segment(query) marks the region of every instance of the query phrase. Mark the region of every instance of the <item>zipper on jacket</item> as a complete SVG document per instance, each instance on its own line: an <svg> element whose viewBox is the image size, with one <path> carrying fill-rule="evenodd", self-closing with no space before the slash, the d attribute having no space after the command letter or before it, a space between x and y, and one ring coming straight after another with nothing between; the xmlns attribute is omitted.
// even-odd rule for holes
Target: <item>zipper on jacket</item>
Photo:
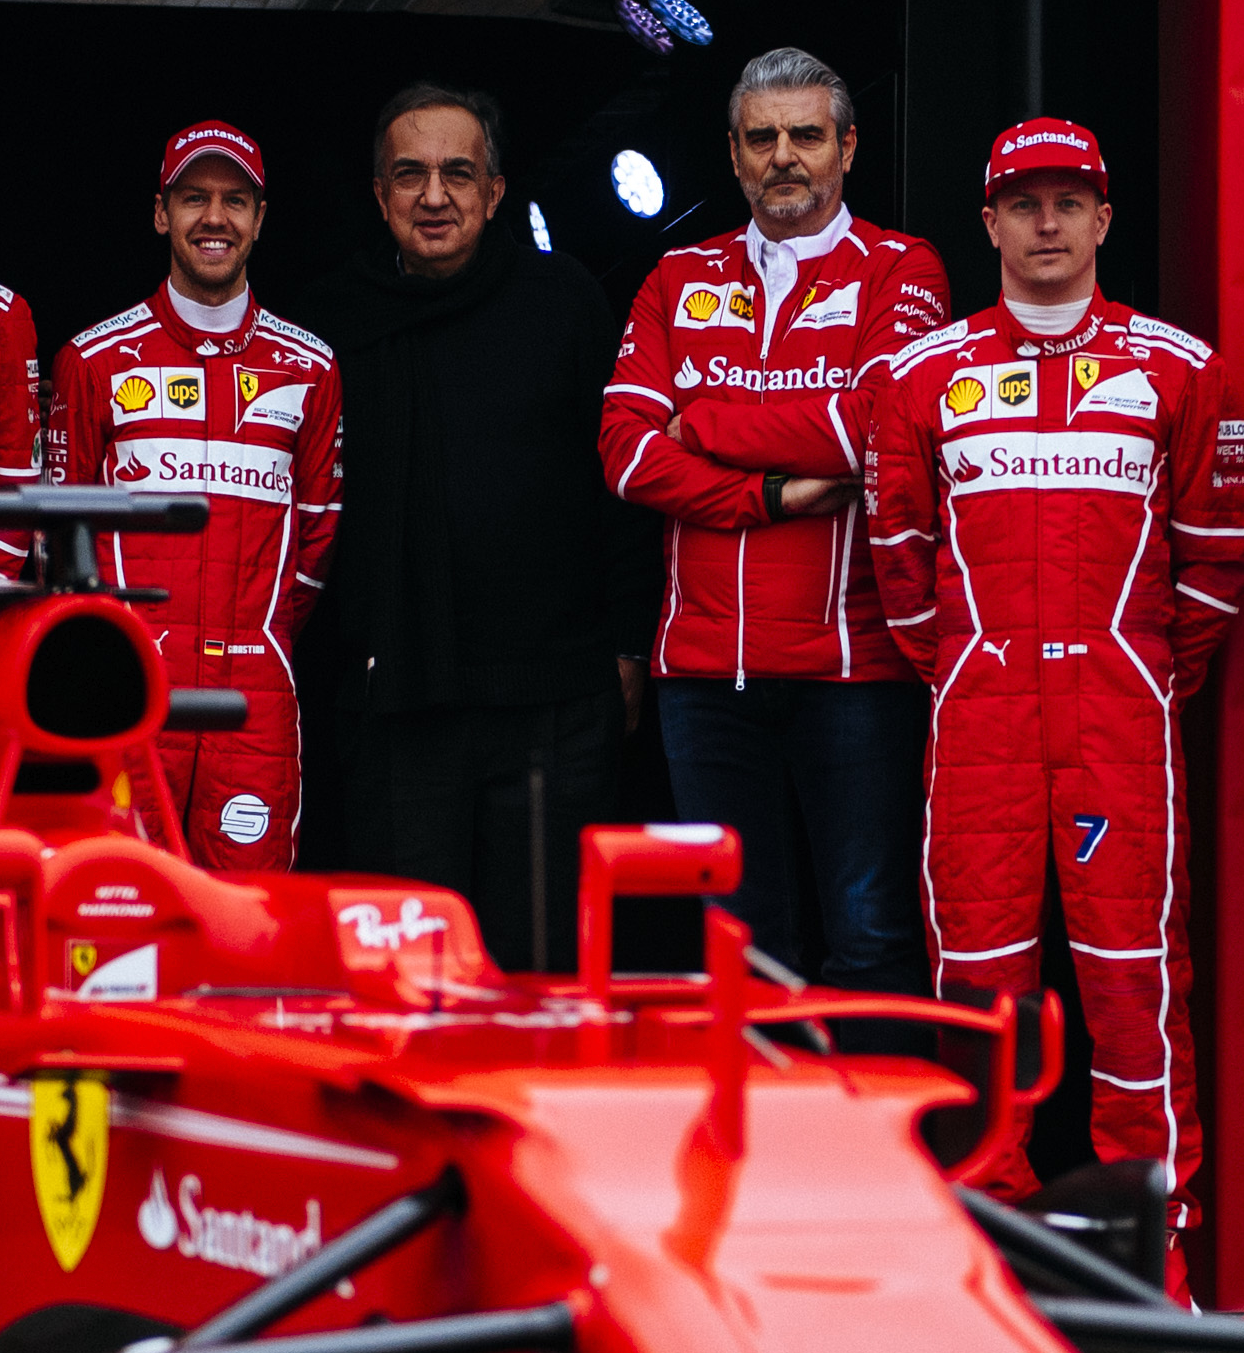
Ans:
<svg viewBox="0 0 1244 1353"><path fill-rule="evenodd" d="M745 675L743 659L744 646L744 566L745 550L748 528L744 528L740 536L737 569L737 587L738 617L736 671L735 690L742 691L745 687Z"/></svg>

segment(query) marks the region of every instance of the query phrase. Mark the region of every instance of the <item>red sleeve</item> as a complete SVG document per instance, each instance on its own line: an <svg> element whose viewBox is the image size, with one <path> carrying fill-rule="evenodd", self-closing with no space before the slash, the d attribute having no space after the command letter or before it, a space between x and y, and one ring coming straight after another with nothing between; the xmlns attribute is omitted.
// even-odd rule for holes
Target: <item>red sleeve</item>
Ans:
<svg viewBox="0 0 1244 1353"><path fill-rule="evenodd" d="M1169 634L1174 664L1174 696L1179 706L1203 683L1208 662L1238 610L1244 586L1244 422L1223 419L1227 376L1222 359L1215 354L1189 381L1174 419L1168 453L1171 493L1170 547L1175 611Z"/></svg>
<svg viewBox="0 0 1244 1353"><path fill-rule="evenodd" d="M291 601L291 628L295 637L302 628L325 585L340 514L342 494L342 434L340 373L334 358L329 371L316 383L294 452L294 472L298 537L295 580Z"/></svg>
<svg viewBox="0 0 1244 1353"><path fill-rule="evenodd" d="M41 472L41 439L38 403L38 373L35 330L29 308L21 297L11 294L7 310L0 310L0 485L11 486L37 482ZM30 535L28 531L0 531L0 576L17 578L29 551Z"/></svg>
<svg viewBox="0 0 1244 1353"><path fill-rule="evenodd" d="M861 318L851 389L773 404L740 406L708 399L698 399L683 412L680 430L687 447L739 468L814 477L860 476L873 405L890 358L921 333L944 323L949 315L949 287L941 258L927 241L914 241L901 253L894 253L883 244L873 247L894 255L895 262L871 292L866 313ZM933 296L933 306L924 297Z"/></svg>
<svg viewBox="0 0 1244 1353"><path fill-rule="evenodd" d="M927 683L932 684L938 640L936 608L936 556L940 535L938 520L939 496L933 436L915 411L908 385L894 382L886 371L876 404L873 434L866 450L865 493L874 568L891 637Z"/></svg>
<svg viewBox="0 0 1244 1353"><path fill-rule="evenodd" d="M49 424L47 452L45 458L45 477L49 483L93 484L100 482L108 437L110 429L105 420L106 402L98 397L95 375L71 343L57 353L53 369L53 395Z"/></svg>
<svg viewBox="0 0 1244 1353"><path fill-rule="evenodd" d="M647 278L633 306L612 380L605 390L600 446L608 487L621 498L702 526L732 530L771 522L763 503L763 473L741 471L690 450L664 433L675 409L667 330L658 269ZM738 406L723 404L728 411Z"/></svg>

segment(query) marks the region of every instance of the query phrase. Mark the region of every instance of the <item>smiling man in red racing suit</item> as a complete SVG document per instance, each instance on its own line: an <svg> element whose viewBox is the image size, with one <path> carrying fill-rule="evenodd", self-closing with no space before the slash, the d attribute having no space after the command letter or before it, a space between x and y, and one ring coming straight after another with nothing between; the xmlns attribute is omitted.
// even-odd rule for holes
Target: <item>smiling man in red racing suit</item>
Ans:
<svg viewBox="0 0 1244 1353"><path fill-rule="evenodd" d="M29 308L23 298L7 288L0 285L0 484L10 486L38 482L41 472L41 435L38 401L38 371L35 329ZM28 553L30 532L0 531L0 576L14 579L18 577Z"/></svg>
<svg viewBox="0 0 1244 1353"><path fill-rule="evenodd" d="M246 285L246 261L264 216L262 160L252 139L221 122L190 127L169 141L156 200L156 229L171 239L172 273L152 299L77 336L56 357L48 468L52 482L117 484L138 491L204 493L212 503L209 523L202 535L117 535L101 540L101 574L121 586L167 588L169 601L139 605L175 685L236 687L249 698L249 720L240 732L165 733L159 741L162 759L195 862L220 869L288 869L294 861L300 805L298 716L290 660L292 642L323 586L340 505L340 381L333 353L321 340L259 308ZM155 832L149 796L134 786L147 831Z"/></svg>
<svg viewBox="0 0 1244 1353"><path fill-rule="evenodd" d="M1154 1157L1166 1168L1172 1228L1195 1224L1199 1211L1187 1184L1202 1154L1189 1023L1187 828L1178 711L1203 679L1209 657L1236 611L1244 574L1244 427L1219 422L1225 382L1224 364L1207 346L1176 328L1105 300L1095 285L1095 256L1110 221L1105 169L1091 132L1041 118L999 135L991 162L985 222L1001 255L1004 295L995 307L910 344L893 362L894 384L882 394L868 452L870 528L879 582L893 635L935 692L933 727L926 768L928 795L924 883L939 992L952 982L1028 993L1038 987L1047 851L1052 851L1092 1048L1092 1141L1101 1160ZM1019 1141L994 1184L1003 1196L1023 1197L1038 1186Z"/></svg>
<svg viewBox="0 0 1244 1353"><path fill-rule="evenodd" d="M618 496L664 512L667 588L652 661L675 800L682 819L725 821L739 829L745 846L745 880L727 904L751 926L756 944L793 968L799 967L799 855L809 851L827 955L819 975L837 987L918 993L929 983L918 908L919 762L927 727L927 699L884 626L858 493L869 414L890 354L949 313L945 271L931 245L853 218L841 198L857 142L850 101L840 78L812 55L786 47L749 62L731 100L730 154L753 217L748 227L665 255L636 298L605 404L600 445L608 481Z"/></svg>

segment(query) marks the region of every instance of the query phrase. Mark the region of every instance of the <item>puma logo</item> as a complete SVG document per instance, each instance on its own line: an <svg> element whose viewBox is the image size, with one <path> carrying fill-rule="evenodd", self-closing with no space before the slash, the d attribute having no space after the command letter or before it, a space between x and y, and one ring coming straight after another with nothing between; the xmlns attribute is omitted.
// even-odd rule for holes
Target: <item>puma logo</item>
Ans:
<svg viewBox="0 0 1244 1353"><path fill-rule="evenodd" d="M169 631L167 628L159 637L153 641L158 653L163 657L162 646L164 639L168 637Z"/></svg>
<svg viewBox="0 0 1244 1353"><path fill-rule="evenodd" d="M996 656L1003 667L1007 666L1005 655L1005 651L1011 641L1007 639L1000 648L991 641L985 641L982 646L982 651Z"/></svg>
<svg viewBox="0 0 1244 1353"><path fill-rule="evenodd" d="M717 267L724 275L724 268L727 260L723 258L721 259L711 259L707 261L707 266L712 267Z"/></svg>
<svg viewBox="0 0 1244 1353"><path fill-rule="evenodd" d="M122 353L131 353L135 361L141 361L140 351L142 344L141 342L135 346L119 345L118 351Z"/></svg>
<svg viewBox="0 0 1244 1353"><path fill-rule="evenodd" d="M974 358L975 346L961 349L956 354L956 360L963 360L970 361Z"/></svg>

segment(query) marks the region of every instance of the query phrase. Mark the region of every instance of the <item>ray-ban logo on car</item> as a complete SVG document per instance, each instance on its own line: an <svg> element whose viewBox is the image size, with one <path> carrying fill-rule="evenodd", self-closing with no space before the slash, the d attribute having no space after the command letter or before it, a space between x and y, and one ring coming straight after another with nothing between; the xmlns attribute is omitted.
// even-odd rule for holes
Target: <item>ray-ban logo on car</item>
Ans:
<svg viewBox="0 0 1244 1353"><path fill-rule="evenodd" d="M396 951L404 941L413 942L427 934L449 929L446 917L423 915L423 901L412 896L402 902L398 920L390 922L383 921L381 909L375 903L359 903L345 908L338 913L338 922L343 925L354 925L357 942L365 948L388 948Z"/></svg>

